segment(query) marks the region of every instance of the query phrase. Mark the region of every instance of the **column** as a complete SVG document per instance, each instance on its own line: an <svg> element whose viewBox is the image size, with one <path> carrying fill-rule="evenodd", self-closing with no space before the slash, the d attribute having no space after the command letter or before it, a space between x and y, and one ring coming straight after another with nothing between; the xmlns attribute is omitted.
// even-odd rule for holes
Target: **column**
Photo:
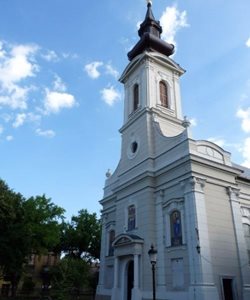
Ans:
<svg viewBox="0 0 250 300"><path fill-rule="evenodd" d="M242 217L240 203L239 198L240 190L228 186L227 190L229 197L229 198L231 205L233 222L235 233L236 242L239 261L239 265L241 274L242 282L242 300L246 300L250 299L250 271L248 257L247 252L246 241L244 235L243 227L242 222Z"/></svg>
<svg viewBox="0 0 250 300"><path fill-rule="evenodd" d="M138 288L139 286L139 256L140 255L136 254L134 256L134 288Z"/></svg>
<svg viewBox="0 0 250 300"><path fill-rule="evenodd" d="M187 233L186 237L189 257L190 279L191 284L189 288L189 300L215 300L219 299L218 291L214 283L212 266L211 263L211 258L207 219L206 210L204 189L206 181L203 178L193 177L181 183L184 190L185 206Z"/></svg>
<svg viewBox="0 0 250 300"><path fill-rule="evenodd" d="M141 292L139 286L139 256L138 254L134 254L134 286L132 292L132 300L140 300L141 298Z"/></svg>
<svg viewBox="0 0 250 300"><path fill-rule="evenodd" d="M112 300L116 300L119 299L119 290L118 286L119 282L119 261L118 257L115 257L114 266L114 280L112 292L112 296L111 298Z"/></svg>

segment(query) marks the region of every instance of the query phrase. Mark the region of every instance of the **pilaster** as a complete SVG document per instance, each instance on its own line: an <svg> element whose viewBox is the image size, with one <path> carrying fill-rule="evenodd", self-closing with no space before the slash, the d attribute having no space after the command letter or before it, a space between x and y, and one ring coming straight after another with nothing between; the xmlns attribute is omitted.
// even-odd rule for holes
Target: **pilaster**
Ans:
<svg viewBox="0 0 250 300"><path fill-rule="evenodd" d="M106 214L103 214L101 218L102 226L101 245L101 250L100 259L102 263L100 265L99 276L99 280L97 288L97 294L101 294L101 292L104 288L105 269L106 264L105 263L105 256L106 246L105 248L106 240L106 221L107 217Z"/></svg>
<svg viewBox="0 0 250 300"><path fill-rule="evenodd" d="M164 193L163 189L157 193L156 198L156 242L158 261L159 262L156 266L156 275L157 281L156 279L157 292L161 294L165 292L166 290L165 275L166 269L165 267L164 242L163 238L164 234L164 226L163 209L162 204L163 206Z"/></svg>
<svg viewBox="0 0 250 300"><path fill-rule="evenodd" d="M242 217L241 213L239 197L240 193L240 190L229 186L227 189L227 191L229 198L231 206L233 222L235 233L236 242L239 262L240 269L242 282L242 299L245 300L250 299L250 268L247 254L247 250L242 221Z"/></svg>
<svg viewBox="0 0 250 300"><path fill-rule="evenodd" d="M189 256L190 279L189 298L191 300L208 300L212 299L215 300L219 299L218 292L214 283L213 272L211 261L211 256L207 220L204 189L206 182L205 178L192 177L180 183L184 192L186 217L187 237L187 241Z"/></svg>
<svg viewBox="0 0 250 300"><path fill-rule="evenodd" d="M112 291L112 295L111 300L115 300L119 299L120 293L120 291L118 287L118 277L119 279L118 268L119 267L118 264L119 264L118 257L115 258L114 267L114 282Z"/></svg>

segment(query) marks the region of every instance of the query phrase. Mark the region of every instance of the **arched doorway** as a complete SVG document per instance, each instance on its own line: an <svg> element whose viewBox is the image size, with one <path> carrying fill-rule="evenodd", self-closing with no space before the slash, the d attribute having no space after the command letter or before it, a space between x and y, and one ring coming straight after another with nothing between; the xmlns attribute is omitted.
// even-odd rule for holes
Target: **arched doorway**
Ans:
<svg viewBox="0 0 250 300"><path fill-rule="evenodd" d="M127 300L132 300L132 291L134 284L134 260L133 262L132 260L128 262L127 271Z"/></svg>

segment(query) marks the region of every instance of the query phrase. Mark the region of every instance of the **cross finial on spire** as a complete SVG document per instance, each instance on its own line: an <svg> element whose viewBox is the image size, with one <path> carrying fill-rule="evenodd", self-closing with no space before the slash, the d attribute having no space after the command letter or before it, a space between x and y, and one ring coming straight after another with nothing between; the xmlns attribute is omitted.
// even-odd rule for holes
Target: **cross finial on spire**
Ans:
<svg viewBox="0 0 250 300"><path fill-rule="evenodd" d="M152 6L152 0L146 0L147 2L147 6Z"/></svg>

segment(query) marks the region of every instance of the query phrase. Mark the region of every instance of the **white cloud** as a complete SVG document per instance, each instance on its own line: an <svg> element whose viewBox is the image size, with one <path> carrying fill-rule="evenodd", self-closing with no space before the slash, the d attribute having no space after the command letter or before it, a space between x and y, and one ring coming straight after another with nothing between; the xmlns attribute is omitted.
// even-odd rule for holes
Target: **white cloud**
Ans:
<svg viewBox="0 0 250 300"><path fill-rule="evenodd" d="M224 139L217 137L212 137L208 138L208 141L212 142L216 144L222 148L226 145L226 143Z"/></svg>
<svg viewBox="0 0 250 300"><path fill-rule="evenodd" d="M7 123L11 121L12 119L12 115L11 115L7 113L3 113L0 117L2 118L0 119L3 119L5 123Z"/></svg>
<svg viewBox="0 0 250 300"><path fill-rule="evenodd" d="M2 125L0 125L0 135L3 133L4 129Z"/></svg>
<svg viewBox="0 0 250 300"><path fill-rule="evenodd" d="M15 128L17 128L21 126L25 123L29 122L30 123L36 123L36 125L39 125L41 120L41 116L32 112L28 113L18 113L16 116L14 121L12 125Z"/></svg>
<svg viewBox="0 0 250 300"><path fill-rule="evenodd" d="M35 63L33 59L33 55L37 50L37 46L23 45L17 45L12 48L8 57L5 54L5 59L3 63L1 63L0 68L1 72L0 73L0 80L3 84L3 85L8 87L14 83L18 82L25 78L35 76L36 71L38 71L38 67Z"/></svg>
<svg viewBox="0 0 250 300"><path fill-rule="evenodd" d="M0 59L5 57L6 53L3 48L3 43L4 42L0 41Z"/></svg>
<svg viewBox="0 0 250 300"><path fill-rule="evenodd" d="M40 129L37 129L36 132L37 135L40 136L49 138L53 138L55 136L55 132L52 130L44 130L44 131Z"/></svg>
<svg viewBox="0 0 250 300"><path fill-rule="evenodd" d="M93 79L97 79L100 75L100 73L98 69L99 67L103 66L103 62L97 61L95 61L86 65L85 66L84 68L90 78L91 77Z"/></svg>
<svg viewBox="0 0 250 300"><path fill-rule="evenodd" d="M1 56L0 67L0 106L8 106L13 109L27 109L28 94L32 87L23 86L22 81L30 77L35 77L39 69L38 65L34 62L34 55L37 51L38 47L34 45L20 45L12 46L5 43L1 42L0 47Z"/></svg>
<svg viewBox="0 0 250 300"><path fill-rule="evenodd" d="M166 8L161 17L160 20L161 25L163 29L162 38L164 40L168 42L169 43L176 44L175 38L176 34L181 28L189 26L187 22L187 14L185 10L181 12L178 10L176 5L175 5L171 7L166 7Z"/></svg>
<svg viewBox="0 0 250 300"><path fill-rule="evenodd" d="M41 115L36 114L31 112L32 113L28 113L27 116L27 120L30 122L34 123L39 124L41 120Z"/></svg>
<svg viewBox="0 0 250 300"><path fill-rule="evenodd" d="M248 40L246 42L246 46L250 48L250 38L248 38Z"/></svg>
<svg viewBox="0 0 250 300"><path fill-rule="evenodd" d="M45 106L46 112L47 113L56 113L60 112L61 109L66 108L71 108L76 105L76 102L74 96L68 93L59 92L55 91L46 90Z"/></svg>
<svg viewBox="0 0 250 300"><path fill-rule="evenodd" d="M106 66L105 64L106 72L106 73L112 76L117 79L119 75L119 73L111 64L107 64Z"/></svg>
<svg viewBox="0 0 250 300"><path fill-rule="evenodd" d="M249 137L245 139L243 146L241 150L243 158L244 158L244 162L241 164L244 165L246 167L250 168L250 137Z"/></svg>
<svg viewBox="0 0 250 300"><path fill-rule="evenodd" d="M6 137L7 142L8 141L12 141L13 140L13 136L9 135L7 136Z"/></svg>
<svg viewBox="0 0 250 300"><path fill-rule="evenodd" d="M23 125L27 117L25 113L21 113L17 114L17 115L13 124L13 127L16 128L17 128Z"/></svg>
<svg viewBox="0 0 250 300"><path fill-rule="evenodd" d="M66 52L62 53L62 57L66 59L69 59L67 58L72 59L77 59L79 57L78 54L74 53L64 53Z"/></svg>
<svg viewBox="0 0 250 300"><path fill-rule="evenodd" d="M55 79L53 85L53 89L56 91L61 92L65 92L66 90L66 86L64 82L62 80L58 75L55 75Z"/></svg>
<svg viewBox="0 0 250 300"><path fill-rule="evenodd" d="M106 103L111 106L117 101L121 99L121 95L119 91L117 90L112 86L111 87L105 88L101 90L101 91L102 98L105 102Z"/></svg>
<svg viewBox="0 0 250 300"><path fill-rule="evenodd" d="M10 107L12 109L26 109L27 107L28 98L28 94L31 89L31 88L26 87L22 87L18 85L14 84L9 84L8 88L2 88L2 90L0 86L0 106L2 105Z"/></svg>
<svg viewBox="0 0 250 300"><path fill-rule="evenodd" d="M47 53L42 55L43 58L49 62L55 62L59 60L59 58L55 51L51 50L48 50Z"/></svg>
<svg viewBox="0 0 250 300"><path fill-rule="evenodd" d="M250 133L250 107L246 108L248 109L244 109L246 110L239 108L236 114L237 118L238 117L242 120L241 123L241 127L244 132L249 133Z"/></svg>

